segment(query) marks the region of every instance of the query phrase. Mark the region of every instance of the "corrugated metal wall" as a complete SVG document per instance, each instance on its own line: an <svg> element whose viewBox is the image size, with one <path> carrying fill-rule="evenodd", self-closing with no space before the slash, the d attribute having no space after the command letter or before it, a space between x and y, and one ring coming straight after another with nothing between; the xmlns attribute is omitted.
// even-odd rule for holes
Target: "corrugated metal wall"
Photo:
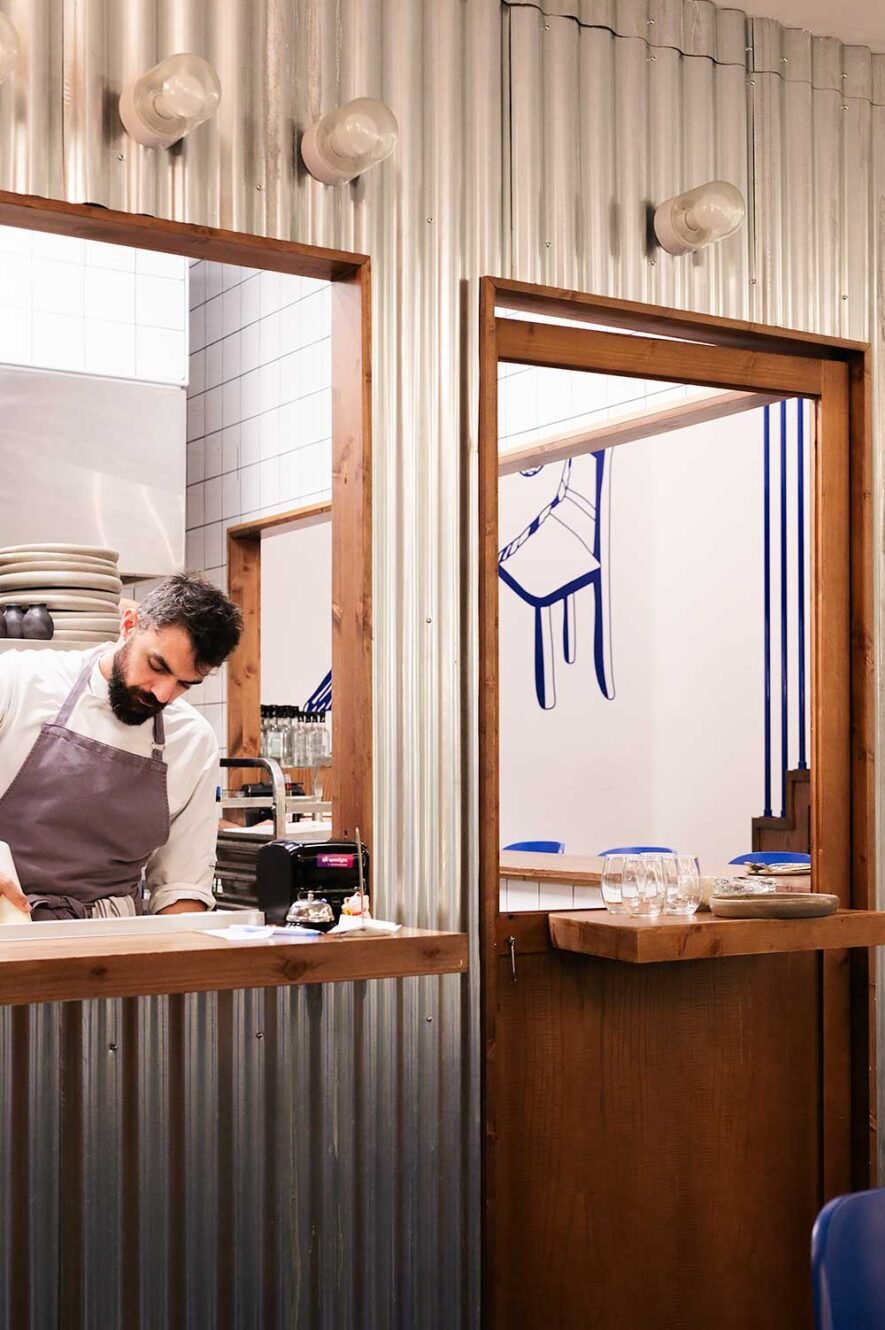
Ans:
<svg viewBox="0 0 885 1330"><path fill-rule="evenodd" d="M489 272L880 340L884 61L698 0L565 0L539 8L473 0L114 0L4 0L25 44L21 76L0 88L0 186L370 252L375 279L376 857L389 909L418 924L473 925L475 893L475 555L476 277ZM66 1327L394 1327L451 1330L476 1324L478 1251L476 980L449 979L0 1011L0 1326L51 1328L64 1304ZM114 103L124 81L174 49L196 49L218 65L225 91L219 119L169 154L135 148L121 136ZM334 191L311 182L297 165L297 135L317 114L356 94L380 95L394 107L403 130L395 160L355 185ZM662 197L720 173L747 189L752 217L738 238L682 261L647 252L647 207Z"/></svg>

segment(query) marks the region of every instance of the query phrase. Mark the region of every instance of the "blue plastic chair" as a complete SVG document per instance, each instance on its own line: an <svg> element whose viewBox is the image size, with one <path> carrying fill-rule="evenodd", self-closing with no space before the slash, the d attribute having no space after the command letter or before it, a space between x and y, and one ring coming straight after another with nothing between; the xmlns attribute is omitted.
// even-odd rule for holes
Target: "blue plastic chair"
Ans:
<svg viewBox="0 0 885 1330"><path fill-rule="evenodd" d="M881 1188L838 1197L828 1203L819 1213L812 1232L812 1278L816 1330L880 1330L885 1323L885 1191Z"/></svg>
<svg viewBox="0 0 885 1330"><path fill-rule="evenodd" d="M798 852L770 851L768 852L756 852L739 855L728 862L732 865L740 865L748 863L759 863L771 865L786 863L801 863L810 865L811 861L810 855Z"/></svg>
<svg viewBox="0 0 885 1330"><path fill-rule="evenodd" d="M512 843L501 848L506 851L520 851L540 853L563 854L565 850L565 843L551 840L530 840Z"/></svg>
<svg viewBox="0 0 885 1330"><path fill-rule="evenodd" d="M635 854L652 853L673 854L677 852L669 847L649 845L634 845L632 846L624 846L611 848L601 852L597 857L604 857L617 854Z"/></svg>

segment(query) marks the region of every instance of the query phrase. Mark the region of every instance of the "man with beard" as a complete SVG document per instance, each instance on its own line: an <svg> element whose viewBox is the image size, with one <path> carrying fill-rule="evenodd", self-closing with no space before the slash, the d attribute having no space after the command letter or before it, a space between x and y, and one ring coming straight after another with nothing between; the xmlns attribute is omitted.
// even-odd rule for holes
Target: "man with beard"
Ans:
<svg viewBox="0 0 885 1330"><path fill-rule="evenodd" d="M103 917L142 912L142 877L147 884L151 913L211 909L217 818L218 746L209 722L185 701L185 694L225 661L238 643L242 627L240 611L216 587L199 578L176 575L160 583L141 604L124 609L119 640L90 652L16 651L0 656L0 840L8 843L21 887L0 873L0 893L33 919Z"/></svg>

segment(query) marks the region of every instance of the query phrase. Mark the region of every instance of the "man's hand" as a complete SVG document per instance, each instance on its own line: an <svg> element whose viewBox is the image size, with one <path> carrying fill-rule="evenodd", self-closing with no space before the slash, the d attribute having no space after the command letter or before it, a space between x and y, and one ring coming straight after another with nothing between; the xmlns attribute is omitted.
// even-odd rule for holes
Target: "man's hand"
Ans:
<svg viewBox="0 0 885 1330"><path fill-rule="evenodd" d="M194 899L181 899L158 911L157 914L162 915L175 914L189 912L204 912L207 908L204 903Z"/></svg>
<svg viewBox="0 0 885 1330"><path fill-rule="evenodd" d="M8 877L0 873L0 896L5 898L22 911L27 918L30 914L30 906L27 898L18 885Z"/></svg>

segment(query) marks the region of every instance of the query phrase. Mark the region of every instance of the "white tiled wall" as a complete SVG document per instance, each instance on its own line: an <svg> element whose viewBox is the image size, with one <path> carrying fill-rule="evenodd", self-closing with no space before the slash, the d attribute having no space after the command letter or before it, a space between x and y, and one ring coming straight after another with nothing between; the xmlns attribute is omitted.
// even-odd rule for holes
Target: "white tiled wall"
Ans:
<svg viewBox="0 0 885 1330"><path fill-rule="evenodd" d="M187 260L181 257L45 233L0 227L0 363L183 385L187 378Z"/></svg>
<svg viewBox="0 0 885 1330"><path fill-rule="evenodd" d="M186 565L190 571L203 570L219 587L226 588L227 528L239 522L329 498L331 487L331 387L330 286L325 282L198 261L190 265L190 381L188 403ZM206 712L224 746L226 680L222 671L189 698Z"/></svg>
<svg viewBox="0 0 885 1330"><path fill-rule="evenodd" d="M602 906L600 888L580 883L554 882L520 878L502 878L500 880L500 910L508 912L547 910L594 909Z"/></svg>

